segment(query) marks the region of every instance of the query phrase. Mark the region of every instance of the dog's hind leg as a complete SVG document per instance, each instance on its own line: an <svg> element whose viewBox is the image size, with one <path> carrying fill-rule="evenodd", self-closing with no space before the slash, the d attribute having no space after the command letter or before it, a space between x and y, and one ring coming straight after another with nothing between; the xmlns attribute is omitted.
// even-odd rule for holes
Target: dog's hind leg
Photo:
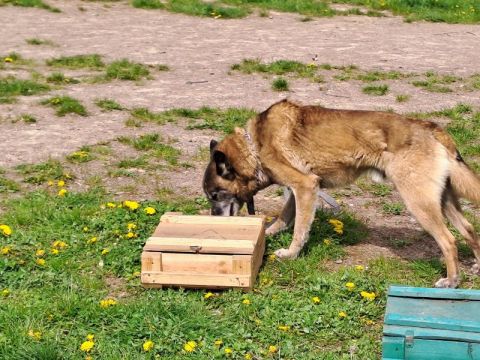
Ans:
<svg viewBox="0 0 480 360"><path fill-rule="evenodd" d="M266 235L273 235L283 230L289 226L293 220L295 216L295 198L292 191L285 189L285 192L289 192L286 197L287 199L281 212L280 216L276 219L274 223L269 226L266 231Z"/></svg>
<svg viewBox="0 0 480 360"><path fill-rule="evenodd" d="M473 226L463 215L460 204L456 196L448 186L444 193L443 202L443 210L445 215L450 222L460 233L465 239L473 251L476 261L472 268L472 272L476 273L480 273L480 240Z"/></svg>

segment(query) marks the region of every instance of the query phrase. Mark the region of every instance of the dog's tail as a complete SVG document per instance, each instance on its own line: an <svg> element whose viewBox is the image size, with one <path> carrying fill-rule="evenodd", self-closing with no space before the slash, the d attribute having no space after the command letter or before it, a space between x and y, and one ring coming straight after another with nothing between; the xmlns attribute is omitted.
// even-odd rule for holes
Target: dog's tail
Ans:
<svg viewBox="0 0 480 360"><path fill-rule="evenodd" d="M477 204L480 204L480 177L476 174L470 168L463 160L458 152L457 153L455 160L451 161L450 170L450 180L454 190L457 195L461 197L471 201Z"/></svg>

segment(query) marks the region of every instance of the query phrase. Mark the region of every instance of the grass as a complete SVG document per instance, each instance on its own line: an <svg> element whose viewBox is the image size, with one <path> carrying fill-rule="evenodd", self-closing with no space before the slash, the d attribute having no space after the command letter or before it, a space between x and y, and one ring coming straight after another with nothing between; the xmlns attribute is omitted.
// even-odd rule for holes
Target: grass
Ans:
<svg viewBox="0 0 480 360"><path fill-rule="evenodd" d="M153 156L160 159L165 160L168 164L173 166L178 164L178 159L181 153L179 150L168 144L166 144L159 134L154 133L142 135L136 138L124 137L117 138L119 142L129 145L139 151L149 152Z"/></svg>
<svg viewBox="0 0 480 360"><path fill-rule="evenodd" d="M74 84L75 84L80 82L76 79L70 77L66 77L63 73L59 72L53 72L46 78L47 82L59 85Z"/></svg>
<svg viewBox="0 0 480 360"><path fill-rule="evenodd" d="M164 4L159 0L132 0L132 5L137 8L152 9L161 9L165 8Z"/></svg>
<svg viewBox="0 0 480 360"><path fill-rule="evenodd" d="M391 215L400 215L405 211L405 207L403 203L393 202L384 202L382 206L382 210L384 214Z"/></svg>
<svg viewBox="0 0 480 360"><path fill-rule="evenodd" d="M439 75L433 72L426 72L424 80L417 80L412 82L413 86L420 87L431 92L445 93L452 92L451 88L445 85L451 84L461 80L460 78L450 75Z"/></svg>
<svg viewBox="0 0 480 360"><path fill-rule="evenodd" d="M276 75L282 75L291 74L298 77L305 78L315 79L318 67L315 64L307 65L297 61L287 60L280 60L270 63L263 63L258 59L245 59L239 64L235 64L231 66L231 70L238 71L248 74L257 73L266 73Z"/></svg>
<svg viewBox="0 0 480 360"><path fill-rule="evenodd" d="M77 100L71 97L67 96L56 96L51 98L43 100L40 104L50 106L56 109L56 115L62 117L68 114L77 114L81 116L88 116L87 112L84 106Z"/></svg>
<svg viewBox="0 0 480 360"><path fill-rule="evenodd" d="M20 191L20 186L14 181L5 177L2 175L0 175L0 193L12 193Z"/></svg>
<svg viewBox="0 0 480 360"><path fill-rule="evenodd" d="M41 0L0 0L0 6L7 5L9 4L14 6L27 7L34 7L51 11L52 12L57 13L61 12L61 10L55 7L53 7Z"/></svg>
<svg viewBox="0 0 480 360"><path fill-rule="evenodd" d="M145 156L139 156L141 157L122 159L124 160L119 161L117 165L120 168L144 168L148 166L148 161Z"/></svg>
<svg viewBox="0 0 480 360"><path fill-rule="evenodd" d="M287 80L283 78L277 78L273 80L272 85L272 89L275 91L289 91L289 85Z"/></svg>
<svg viewBox="0 0 480 360"><path fill-rule="evenodd" d="M225 348L232 349L232 359L243 359L247 353L254 358L298 358L301 353L303 359L350 359L350 348L356 348L354 358L363 359L379 358L386 289L392 282L428 287L444 271L437 261L417 261L409 262L379 258L360 268L345 266L333 269L327 265L344 256L344 244L359 242L365 235L362 225L349 214L343 213L338 217L344 224L344 235L337 234L328 222L330 215L318 211L310 242L297 260L280 262L268 256L273 250L290 242L292 233L284 232L267 240L267 253L254 291L246 294L235 290L216 292L210 298L205 298L206 291L169 289L159 290L145 290L139 285L140 257L143 244L158 223L159 216L166 211L194 213L203 208L205 202L193 200L180 202L155 201L141 202L137 210L132 210L111 199L99 189L81 193L69 192L62 197L50 192L37 191L7 202L1 220L14 230L9 237L1 235L1 247L11 247L0 263L0 288L2 292L0 322L10 326L1 328L0 354L9 359L46 358L80 359L86 356L79 348L89 334L94 334L94 346L90 354L97 359L123 358L150 359L157 356L172 359L225 359ZM375 292L376 298L372 302L361 298L360 291ZM197 345L190 355L183 348L188 341L195 341ZM143 351L142 346L149 339L155 344L148 354ZM109 298L115 300L111 306L102 309L100 302ZM127 236L129 222L136 225L131 238ZM157 214L147 215L144 210L148 206L154 207ZM351 292L346 286L347 281L355 284ZM220 339L223 343L217 347L214 342ZM46 262L39 266L38 258ZM338 315L345 311L344 319Z"/></svg>
<svg viewBox="0 0 480 360"><path fill-rule="evenodd" d="M106 67L106 75L105 75L108 80L118 79L119 80L139 80L148 76L149 76L149 70L145 65L137 63L133 63L126 59L122 59L111 63Z"/></svg>
<svg viewBox="0 0 480 360"><path fill-rule="evenodd" d="M36 164L24 164L16 166L15 168L20 174L24 176L23 182L37 185L42 184L50 180L60 180L65 178L65 173L63 167L59 161L55 160L48 160L47 162Z"/></svg>
<svg viewBox="0 0 480 360"><path fill-rule="evenodd" d="M362 88L362 92L369 95L378 96L382 96L387 94L389 89L388 85L384 84L380 85L368 85Z"/></svg>
<svg viewBox="0 0 480 360"><path fill-rule="evenodd" d="M50 59L46 61L48 66L57 67L63 67L71 69L89 69L98 70L104 68L105 64L102 60L100 55L96 54L90 54L86 55L64 56L61 57Z"/></svg>
<svg viewBox="0 0 480 360"><path fill-rule="evenodd" d="M396 101L400 103L407 102L409 99L410 101L411 96L409 95L404 94L400 94L396 96Z"/></svg>
<svg viewBox="0 0 480 360"><path fill-rule="evenodd" d="M18 117L17 121L23 121L25 123L29 124L36 123L37 121L36 117L30 114L22 114Z"/></svg>
<svg viewBox="0 0 480 360"><path fill-rule="evenodd" d="M0 78L0 102L4 102L2 100L12 99L18 96L30 96L40 94L45 92L50 89L48 85L37 82L32 80L18 79L9 75L8 77Z"/></svg>
<svg viewBox="0 0 480 360"><path fill-rule="evenodd" d="M28 38L30 39L25 39L26 43L30 45L42 45L55 46L55 44L50 40L41 39L37 38Z"/></svg>
<svg viewBox="0 0 480 360"><path fill-rule="evenodd" d="M95 100L95 104L104 111L110 111L119 110L119 111L124 109L123 106L122 106L112 99L102 98L103 99L99 99Z"/></svg>

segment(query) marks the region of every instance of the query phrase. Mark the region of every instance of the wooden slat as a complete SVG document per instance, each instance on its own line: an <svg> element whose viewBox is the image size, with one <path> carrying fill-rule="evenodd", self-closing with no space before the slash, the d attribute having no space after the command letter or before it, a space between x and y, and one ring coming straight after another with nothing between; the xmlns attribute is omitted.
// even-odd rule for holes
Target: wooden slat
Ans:
<svg viewBox="0 0 480 360"><path fill-rule="evenodd" d="M234 256L228 255L191 254L173 253L163 253L162 260L162 266L163 272L180 273L205 274L236 274L234 273L242 274L241 272L237 272L234 265ZM250 255L245 255L247 263L251 257Z"/></svg>
<svg viewBox="0 0 480 360"><path fill-rule="evenodd" d="M159 238L151 237L146 243L143 250L152 251L161 251L178 252L195 253L228 254L252 254L254 249L254 245L251 241L239 240L207 239L177 238Z"/></svg>
<svg viewBox="0 0 480 360"><path fill-rule="evenodd" d="M174 273L142 273L141 280L143 285L155 287L165 285L171 286L194 287L205 287L210 288L229 287L250 288L251 286L250 275L237 275L207 274L196 274Z"/></svg>
<svg viewBox="0 0 480 360"><path fill-rule="evenodd" d="M263 257L265 250L265 234L263 230L259 235L259 239L257 241L257 245L254 252L252 259L251 268L251 275L250 273L251 278L252 288L255 283L257 275L261 266L263 262Z"/></svg>
<svg viewBox="0 0 480 360"><path fill-rule="evenodd" d="M183 224L179 224L161 223L156 229L151 237L177 237L184 238L221 239L253 240L256 240L261 229L261 226L236 225L220 224L191 224L187 225Z"/></svg>
<svg viewBox="0 0 480 360"><path fill-rule="evenodd" d="M232 261L232 273L235 274L251 275L251 270L252 256L250 255L233 255L232 257L231 255Z"/></svg>
<svg viewBox="0 0 480 360"><path fill-rule="evenodd" d="M152 272L161 272L162 270L162 253L158 252L153 252L143 251L141 257L141 263L142 273L143 271Z"/></svg>
<svg viewBox="0 0 480 360"><path fill-rule="evenodd" d="M259 226L263 225L264 221L264 216L219 216L197 215L180 215L177 213L165 213L161 218L161 223L193 224L199 224L216 225L220 224L237 225L250 225Z"/></svg>

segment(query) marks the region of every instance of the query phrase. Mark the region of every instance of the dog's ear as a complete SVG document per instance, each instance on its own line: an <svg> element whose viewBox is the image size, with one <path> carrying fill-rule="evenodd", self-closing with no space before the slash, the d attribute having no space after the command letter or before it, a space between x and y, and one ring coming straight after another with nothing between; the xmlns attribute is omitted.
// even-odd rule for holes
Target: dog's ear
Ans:
<svg viewBox="0 0 480 360"><path fill-rule="evenodd" d="M210 142L210 152L211 154L216 146L217 146L218 142L216 140L212 139Z"/></svg>
<svg viewBox="0 0 480 360"><path fill-rule="evenodd" d="M214 150L212 157L215 162L216 166L217 174L222 177L229 180L233 180L235 176L233 167L231 165L226 156L222 151L216 150L215 152Z"/></svg>

